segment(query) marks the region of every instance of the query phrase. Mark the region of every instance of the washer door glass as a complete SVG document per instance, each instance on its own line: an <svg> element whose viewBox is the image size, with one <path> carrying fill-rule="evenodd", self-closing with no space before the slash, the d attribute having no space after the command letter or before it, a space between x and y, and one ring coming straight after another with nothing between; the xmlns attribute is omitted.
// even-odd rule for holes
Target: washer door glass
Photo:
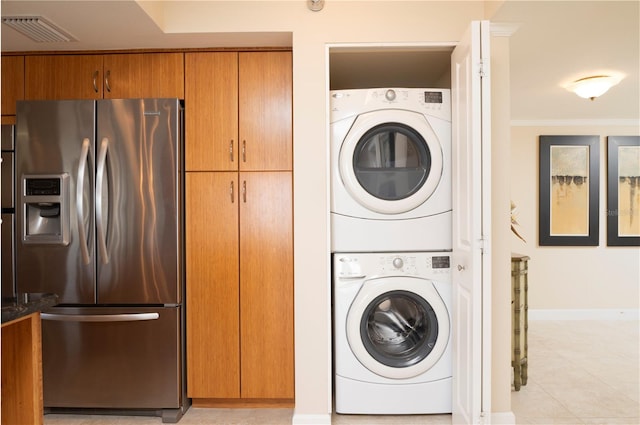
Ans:
<svg viewBox="0 0 640 425"><path fill-rule="evenodd" d="M356 178L361 186L370 194L376 198L393 201L407 198L415 194L426 181L431 168L431 154L423 137L412 128L399 123L387 123L376 126L365 133L355 147L353 158L353 167Z"/></svg>
<svg viewBox="0 0 640 425"><path fill-rule="evenodd" d="M438 335L438 321L432 306L420 296L406 291L394 291L380 295L373 300L365 310L361 320L360 333L365 348L369 354L379 362L389 367L407 367L418 363L427 357L434 348Z"/></svg>
<svg viewBox="0 0 640 425"><path fill-rule="evenodd" d="M387 276L365 280L350 306L346 319L346 331L348 344L353 354L363 366L379 376L395 379L406 379L416 377L431 369L440 359L447 348L450 337L450 322L448 310L443 299L430 280L411 276Z"/></svg>

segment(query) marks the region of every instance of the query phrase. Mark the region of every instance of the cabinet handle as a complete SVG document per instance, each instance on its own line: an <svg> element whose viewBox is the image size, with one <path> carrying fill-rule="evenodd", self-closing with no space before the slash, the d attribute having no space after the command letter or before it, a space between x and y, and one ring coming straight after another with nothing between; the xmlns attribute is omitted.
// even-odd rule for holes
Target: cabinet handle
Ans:
<svg viewBox="0 0 640 425"><path fill-rule="evenodd" d="M234 162L234 155L233 148L234 142L235 141L231 140L229 148L230 160L232 162Z"/></svg>
<svg viewBox="0 0 640 425"><path fill-rule="evenodd" d="M230 186L230 193L231 203L234 203L234 183L235 182L231 181Z"/></svg>
<svg viewBox="0 0 640 425"><path fill-rule="evenodd" d="M246 188L246 181L243 181L242 193L243 197L243 201L245 204L247 199Z"/></svg>
<svg viewBox="0 0 640 425"><path fill-rule="evenodd" d="M108 92L111 92L111 88L109 82L110 74L110 70L108 70L106 71L105 80L105 85L107 89Z"/></svg>
<svg viewBox="0 0 640 425"><path fill-rule="evenodd" d="M97 69L93 74L93 87L95 92L98 93L99 89L98 91L97 80L99 72Z"/></svg>
<svg viewBox="0 0 640 425"><path fill-rule="evenodd" d="M243 140L242 149L242 156L243 162L246 162L246 140Z"/></svg>

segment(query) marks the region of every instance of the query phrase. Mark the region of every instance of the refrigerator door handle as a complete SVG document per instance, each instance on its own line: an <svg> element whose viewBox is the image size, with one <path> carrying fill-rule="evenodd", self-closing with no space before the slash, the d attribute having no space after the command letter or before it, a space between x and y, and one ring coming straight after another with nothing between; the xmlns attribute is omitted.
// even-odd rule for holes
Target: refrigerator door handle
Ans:
<svg viewBox="0 0 640 425"><path fill-rule="evenodd" d="M78 228L82 258L84 264L89 264L90 260L85 228L84 223L84 210L83 206L84 192L84 178L86 171L87 162L90 144L90 140L88 138L84 138L82 144L80 159L77 172L76 201L77 218Z"/></svg>
<svg viewBox="0 0 640 425"><path fill-rule="evenodd" d="M107 264L109 260L106 243L106 228L105 217L103 217L103 202L104 182L106 166L106 159L109 142L107 137L102 139L97 163L96 184L96 191L95 195L96 199L96 225L97 229L98 245L100 252L100 256L103 263Z"/></svg>
<svg viewBox="0 0 640 425"><path fill-rule="evenodd" d="M131 322L140 321L159 320L159 313L142 313L118 314L74 315L47 313L41 313L41 319L44 320L71 322Z"/></svg>

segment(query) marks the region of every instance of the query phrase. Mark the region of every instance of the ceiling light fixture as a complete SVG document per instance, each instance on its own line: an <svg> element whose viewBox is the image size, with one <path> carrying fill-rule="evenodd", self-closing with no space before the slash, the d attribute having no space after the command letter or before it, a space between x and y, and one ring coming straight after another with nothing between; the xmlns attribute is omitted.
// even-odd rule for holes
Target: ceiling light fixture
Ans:
<svg viewBox="0 0 640 425"><path fill-rule="evenodd" d="M621 78L617 76L601 75L593 76L580 79L571 83L567 87L567 89L577 94L578 96L592 100L604 94L612 87L620 82Z"/></svg>

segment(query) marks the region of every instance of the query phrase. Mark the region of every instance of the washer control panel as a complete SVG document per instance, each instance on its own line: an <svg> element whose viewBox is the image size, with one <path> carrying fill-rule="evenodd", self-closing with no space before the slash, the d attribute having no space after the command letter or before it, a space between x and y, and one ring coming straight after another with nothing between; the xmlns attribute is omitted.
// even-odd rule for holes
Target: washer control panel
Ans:
<svg viewBox="0 0 640 425"><path fill-rule="evenodd" d="M358 257L352 257L347 255L335 256L333 267L335 275L339 278L352 279L361 277L365 277L362 270Z"/></svg>
<svg viewBox="0 0 640 425"><path fill-rule="evenodd" d="M400 274L415 275L417 274L416 261L416 257L409 254L399 254L397 255L387 255L379 257L379 269L382 274Z"/></svg>
<svg viewBox="0 0 640 425"><path fill-rule="evenodd" d="M414 276L446 280L450 280L451 268L451 256L449 252L440 253L393 253L335 254L333 264L335 277L343 279L362 279L377 276Z"/></svg>

